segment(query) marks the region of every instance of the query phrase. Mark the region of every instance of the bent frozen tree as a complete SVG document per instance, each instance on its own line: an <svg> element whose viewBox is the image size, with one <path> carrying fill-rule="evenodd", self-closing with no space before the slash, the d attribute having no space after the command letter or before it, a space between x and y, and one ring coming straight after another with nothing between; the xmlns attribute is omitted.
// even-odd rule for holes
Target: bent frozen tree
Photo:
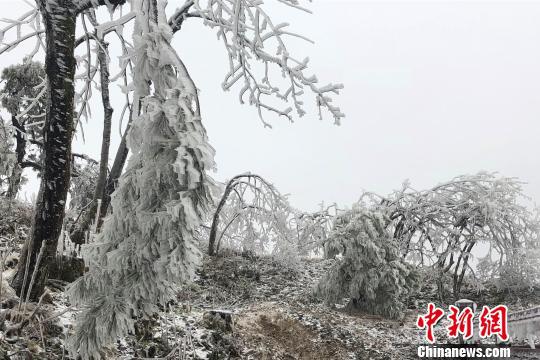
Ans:
<svg viewBox="0 0 540 360"><path fill-rule="evenodd" d="M156 304L165 304L172 296L176 287L192 278L199 259L199 251L193 234L212 201L211 192L212 181L205 172L214 167L213 150L208 143L206 133L201 122L197 91L183 64L170 45L172 34L164 16L164 2L159 7L151 0L136 0L132 5L137 11L133 58L136 65L134 76L135 104L141 104L141 115L134 121L129 140L133 154L112 198L113 214L105 220L102 231L91 245L86 245L83 250L90 270L69 289L70 300L81 307L74 334L70 340L71 351L84 359L99 358L101 348L134 328L134 316L150 315L157 310Z"/></svg>
<svg viewBox="0 0 540 360"><path fill-rule="evenodd" d="M329 207L322 204L320 210L312 213L300 211L294 208L289 204L287 195L281 194L275 186L261 176L254 174L246 173L235 176L229 180L225 186L213 215L211 225L203 238L208 238L208 254L212 256L217 254L222 247L238 251L251 251L258 255L271 255L277 260L287 265L297 265L300 256L307 256L320 253L332 229L334 219L340 211L335 204Z"/></svg>
<svg viewBox="0 0 540 360"><path fill-rule="evenodd" d="M490 276L495 277L514 276L507 278L505 286L515 285L518 279L530 278L527 273L537 274L539 266L537 258L539 226L537 210L531 211L523 203L522 183L516 179L499 176L497 174L483 172L473 175L460 176L427 190L417 191L406 181L402 189L384 197L368 193L363 196L364 201L369 199L373 208L386 214L390 220L387 226L393 237L399 242L403 258L421 266L430 267L437 283L441 301L446 297L445 282L452 284L452 296L458 300L466 273L476 276L472 264L474 248L483 243L489 246L489 255L481 262L493 265Z"/></svg>
<svg viewBox="0 0 540 360"><path fill-rule="evenodd" d="M247 173L235 176L227 183L213 216L208 242L208 252L210 256L217 254L222 244L231 249L242 251L252 251L258 254L270 253L287 262L295 263L297 252L291 241L293 234L289 226L289 220L294 211L288 202L287 198L283 195L270 183L259 175Z"/></svg>

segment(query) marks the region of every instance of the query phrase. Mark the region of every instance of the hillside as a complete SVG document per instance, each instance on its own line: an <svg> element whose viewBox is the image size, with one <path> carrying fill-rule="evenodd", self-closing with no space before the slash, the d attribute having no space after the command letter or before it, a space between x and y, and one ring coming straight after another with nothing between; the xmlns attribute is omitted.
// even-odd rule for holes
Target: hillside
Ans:
<svg viewBox="0 0 540 360"><path fill-rule="evenodd" d="M264 359L288 360L293 359L416 359L417 344L424 342L423 333L415 327L416 317L425 306L426 298L414 300L406 314L403 321L393 321L362 313L349 313L339 306L333 310L312 296L312 289L323 274L332 264L331 260L303 260L297 269L289 269L267 257L257 257L247 253L241 254L229 253L215 258L206 257L194 283L178 292L177 302L172 303L150 322L139 322L135 333L121 340L104 354L107 359ZM72 327L72 312L66 303L62 292L51 290L52 296L39 306L35 319L17 337L16 332L4 331L0 341L3 359L67 359L63 349L64 334ZM14 310L3 310L3 331L13 326ZM446 341L443 322L435 331L440 340ZM30 304L28 311L35 309L35 304Z"/></svg>

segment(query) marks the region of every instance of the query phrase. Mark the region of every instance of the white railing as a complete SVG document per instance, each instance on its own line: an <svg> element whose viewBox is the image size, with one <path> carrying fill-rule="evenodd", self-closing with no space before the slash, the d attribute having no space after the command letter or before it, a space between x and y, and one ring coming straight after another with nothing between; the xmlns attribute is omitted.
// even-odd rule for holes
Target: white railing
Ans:
<svg viewBox="0 0 540 360"><path fill-rule="evenodd" d="M540 306L520 311L514 312L508 315L508 330L513 341L520 340L527 341L531 348L535 349L535 338L540 338Z"/></svg>

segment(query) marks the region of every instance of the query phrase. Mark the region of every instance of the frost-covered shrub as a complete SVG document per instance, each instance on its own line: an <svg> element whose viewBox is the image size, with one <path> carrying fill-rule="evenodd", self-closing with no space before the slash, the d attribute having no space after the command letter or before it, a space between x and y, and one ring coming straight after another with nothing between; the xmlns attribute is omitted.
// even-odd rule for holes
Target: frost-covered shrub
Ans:
<svg viewBox="0 0 540 360"><path fill-rule="evenodd" d="M408 297L413 293L418 283L418 275L414 268L403 261L400 255L398 243L390 236L386 229L388 221L381 213L361 207L357 207L337 217L334 228L326 244L328 256L336 258L336 263L317 286L316 293L321 296L330 304L338 303L349 298L349 308L391 318L398 318L402 317Z"/></svg>

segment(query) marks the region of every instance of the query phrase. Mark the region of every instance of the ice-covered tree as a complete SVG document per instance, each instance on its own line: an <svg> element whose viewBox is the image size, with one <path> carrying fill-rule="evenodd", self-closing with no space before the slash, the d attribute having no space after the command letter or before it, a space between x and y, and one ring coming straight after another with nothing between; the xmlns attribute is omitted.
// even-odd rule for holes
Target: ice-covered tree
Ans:
<svg viewBox="0 0 540 360"><path fill-rule="evenodd" d="M344 299L350 299L347 305L350 310L358 310L391 318L399 318L403 317L408 298L415 290L418 285L418 276L413 266L405 262L401 256L398 241L392 237L387 228L389 220L384 213L358 205L351 210L337 216L333 229L325 245L327 256L332 258L336 257L336 263L322 279L317 286L316 293L324 298L326 302L332 305L343 302Z"/></svg>
<svg viewBox="0 0 540 360"><path fill-rule="evenodd" d="M334 222L337 217L342 211L334 204L330 206L326 206L322 203L319 211L311 212L295 211L289 222L289 226L295 240L299 254L303 256L312 255L319 255L324 249L325 245L328 240L334 226Z"/></svg>
<svg viewBox="0 0 540 360"><path fill-rule="evenodd" d="M223 247L239 251L250 251L259 255L270 255L288 265L295 265L300 256L307 256L320 253L331 232L333 221L339 211L336 205L326 207L321 203L321 210L314 212L303 212L292 207L288 200L288 196L281 193L274 185L264 178L255 174L246 173L235 176L226 183L217 203L208 233L208 253L213 256Z"/></svg>
<svg viewBox="0 0 540 360"><path fill-rule="evenodd" d="M153 1L141 0L132 3L137 12L133 57L136 68L134 76L135 98L141 100L140 117L134 122L130 137L130 145L133 153L112 200L113 214L105 220L101 233L84 250L90 271L70 288L70 297L73 303L82 307L71 343L72 352L80 354L83 359L98 357L101 348L133 328L135 316L149 315L156 311L158 304L164 304L171 299L175 288L193 277L199 254L193 233L211 202L210 188L212 181L206 176L206 171L213 168L213 150L207 142L206 134L201 122L197 91L187 71L170 44L172 34L165 20L163 2L157 7Z"/></svg>
<svg viewBox="0 0 540 360"><path fill-rule="evenodd" d="M45 259L51 258L61 228L70 173L71 143L76 125L81 125L80 119L90 115L88 103L94 76L98 70L91 44L101 47L106 35L117 36L122 54L119 74L110 77L110 81L121 81L127 102L121 114L129 113L134 122L127 136L133 156L112 200L112 214L91 246L87 247L87 259L90 271L72 290L72 301L81 304L83 311L72 344L84 356L96 355L100 348L131 327L133 315L151 312L170 295L171 284L182 284L195 269L197 254L192 234L210 201L209 188L212 183L204 172L212 167L212 151L207 145L200 117L196 89L183 65L170 46L170 37L188 19L202 19L203 23L216 30L228 56L229 69L222 87L227 90L239 83L240 100L255 105L265 125L270 125L261 115L268 110L292 120L292 106L300 116L304 114L303 96L312 92L320 109L327 108L337 123L344 115L332 102L331 95L338 92L342 85L319 85L316 77L307 74L308 59L295 59L287 49L287 38L296 35L286 29L287 24L277 24L266 14L264 1L238 0L186 1L168 18L165 13L166 1L134 0L123 6L124 1L82 0L39 0L37 9L29 12L2 30L3 35L14 31L17 37L0 48L1 54L30 39L36 39L36 48L31 57L44 47L46 58L45 65L48 82L48 95L44 142L44 170L32 239L22 257L28 265L20 269L14 281L17 288L25 289L25 275L34 271L36 250L46 241ZM92 11L104 4L111 10L111 20L99 20ZM41 291L47 272L45 267L39 274L31 295L34 299ZM135 19L137 25L131 40L124 32L124 26ZM77 45L86 45L86 55L74 56ZM295 1L281 1L292 8L304 9ZM82 36L76 37L76 25L84 30ZM22 27L31 28L29 34L23 34ZM83 70L75 75L75 63Z"/></svg>
<svg viewBox="0 0 540 360"><path fill-rule="evenodd" d="M421 266L429 267L436 273L441 301L445 296L444 282L447 277L451 280L453 297L458 299L466 273L474 276L474 270L472 266L473 252L477 245L483 243L489 248L489 259L494 263L493 275L509 271L515 274L524 273L525 259L522 252L534 252L538 250L538 233L539 229L538 212L526 206L526 198L523 193L521 182L514 178L503 177L490 173L481 173L474 175L460 176L427 190L419 191L412 188L408 182L404 183L402 189L384 197L365 193L364 200L371 199L372 206L388 216L391 221L388 225L388 230L399 243L402 254L410 261ZM530 269L538 268L531 264Z"/></svg>
<svg viewBox="0 0 540 360"><path fill-rule="evenodd" d="M309 87L317 96L320 105L328 108L337 120L342 117L339 109L331 105L327 92L336 92L340 86L317 87L315 79L304 76L305 63L297 64L285 52L284 43L276 51L283 56L277 59L264 51L264 41L268 39L282 39L286 34L282 26L274 27L261 7L263 2L230 2L234 9L232 13L226 11L228 2L209 2L204 10L199 2L189 2L174 14L172 20L167 20L165 14L165 2L143 0L132 2L132 11L137 14L137 24L130 58L134 66L134 114L139 114L130 133L130 143L133 153L125 174L121 178L112 202L113 214L105 220L102 231L97 237L94 244L88 245L87 259L91 271L71 288L71 299L83 307L72 342L72 351L78 351L83 357L96 356L101 348L133 327L134 315L144 316L156 310L156 305L165 303L175 288L191 278L198 260L198 252L193 234L211 203L211 181L205 172L213 167L213 151L206 141L206 136L201 122L196 88L182 63L170 45L172 30L187 17L203 17L208 24L216 27L226 43L232 66L230 86L241 79L245 82L240 94L249 94L249 101L260 109L274 110L283 115L289 113L269 106L262 99L264 95L280 95L267 78L259 85L250 69L248 51L256 51L256 58L267 67L275 63L292 82L282 97L285 101L290 95L300 112L302 103L298 100L303 86ZM249 41L248 32L254 36L254 41ZM251 20L256 28L246 25ZM195 14L188 12L192 6Z"/></svg>
<svg viewBox="0 0 540 360"><path fill-rule="evenodd" d="M208 252L211 256L218 252L221 246L240 251L250 251L260 255L271 254L288 265L293 265L298 257L298 250L293 240L294 236L289 222L294 212L286 197L279 192L272 184L257 174L242 174L234 177L227 182L216 209L210 226Z"/></svg>

